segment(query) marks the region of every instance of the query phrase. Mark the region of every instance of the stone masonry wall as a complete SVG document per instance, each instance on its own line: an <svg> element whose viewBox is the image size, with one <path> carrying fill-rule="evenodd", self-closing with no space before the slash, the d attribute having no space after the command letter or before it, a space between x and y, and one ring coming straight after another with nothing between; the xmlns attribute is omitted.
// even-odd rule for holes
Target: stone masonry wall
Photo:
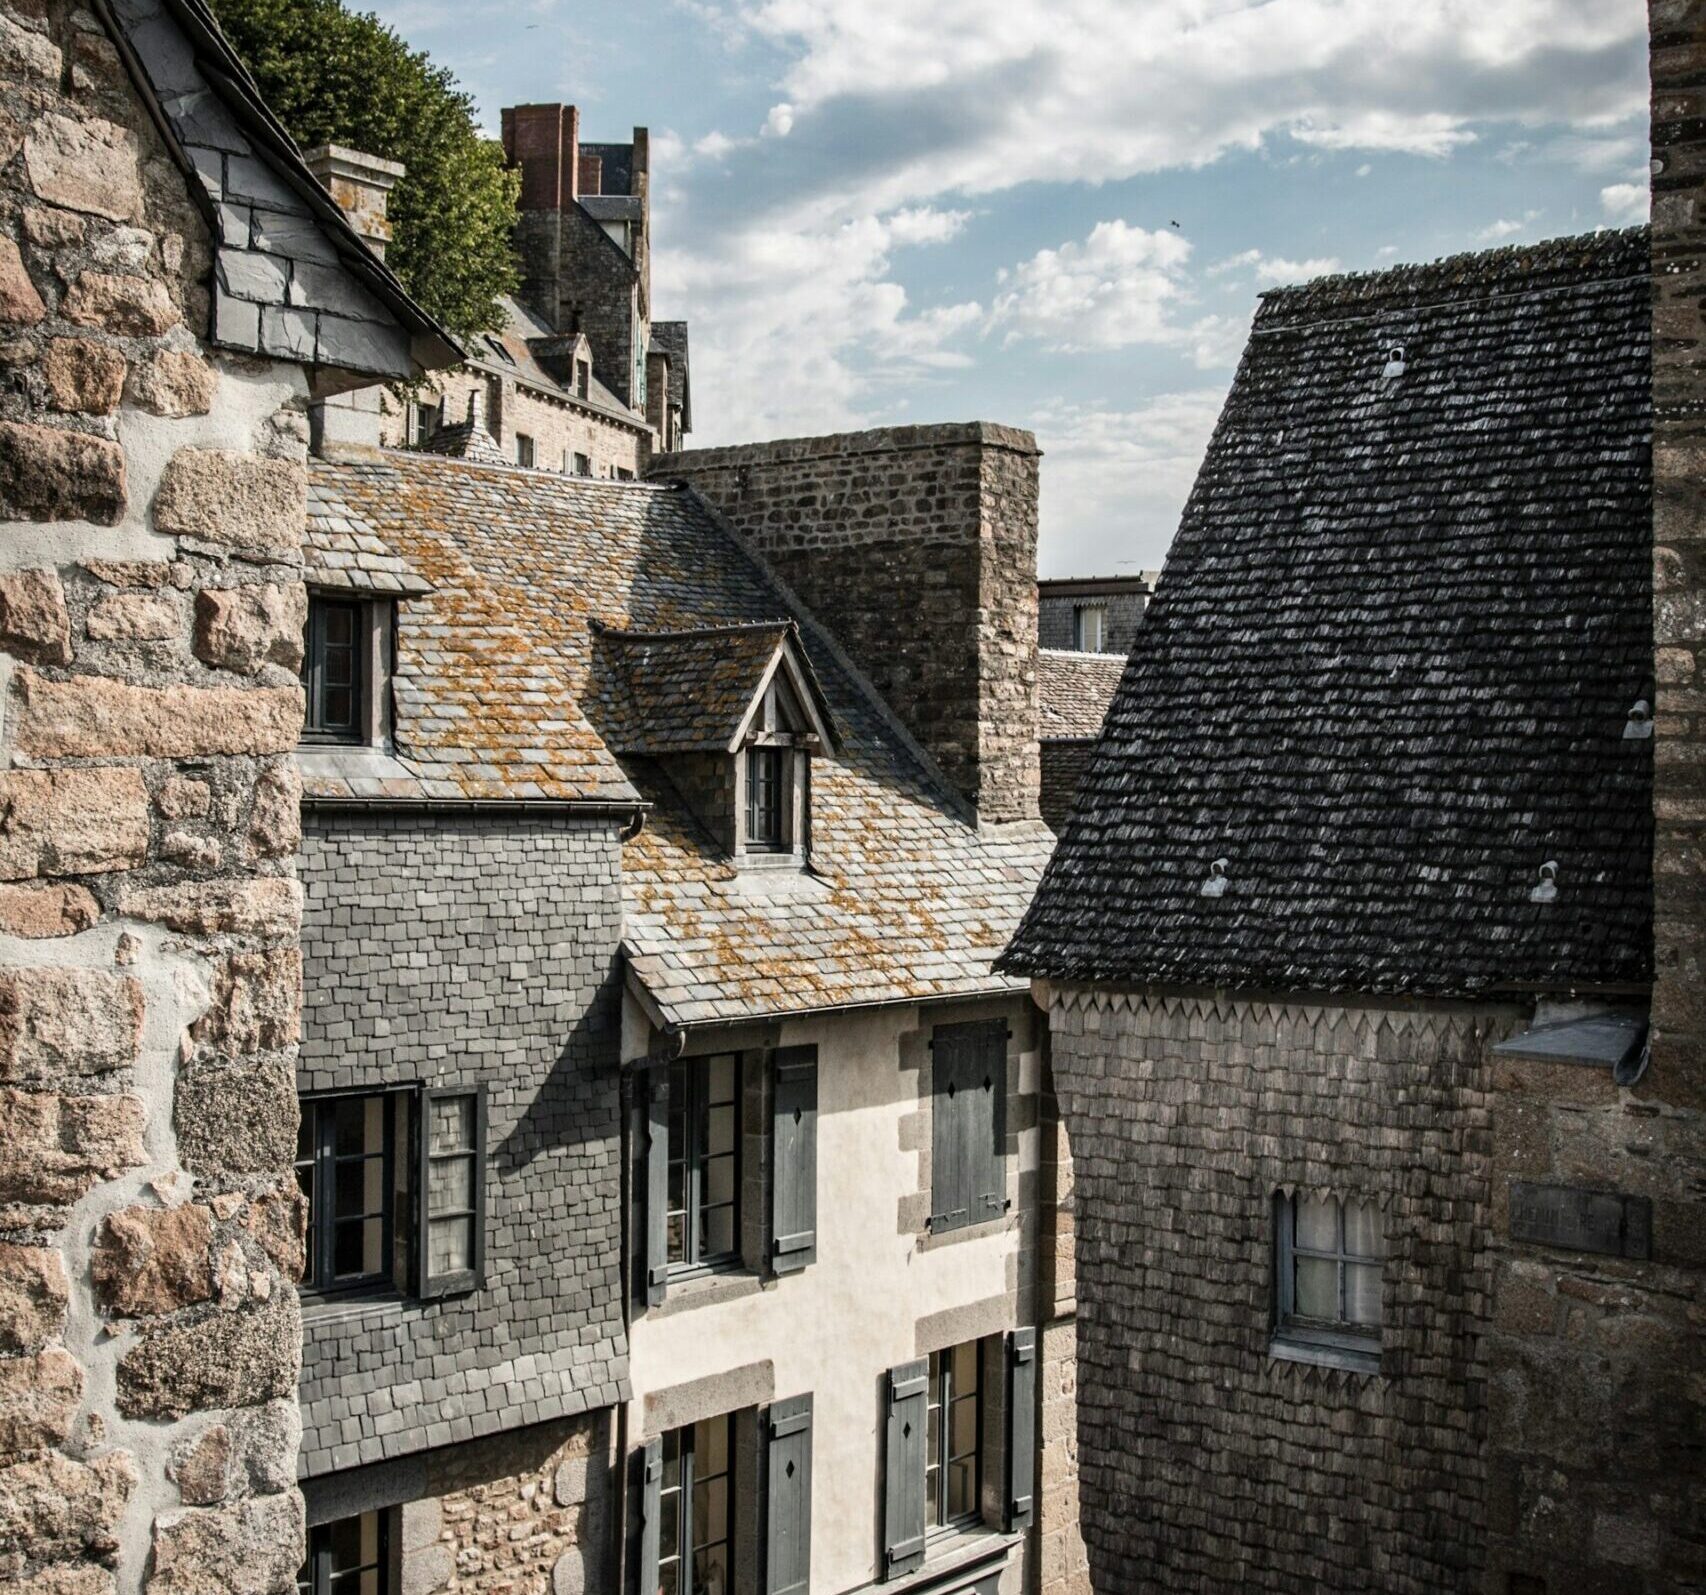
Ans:
<svg viewBox="0 0 1706 1595"><path fill-rule="evenodd" d="M87 9L47 0L0 11L0 676L6 710L0 760L0 1585L37 1594L291 1590L302 1550L302 1504L294 1486L301 1209L292 1174L299 991L298 786L291 757L303 714L296 677L304 603L299 564L305 500L306 383L298 367L214 355L206 343L209 238L109 39Z"/></svg>
<svg viewBox="0 0 1706 1595"><path fill-rule="evenodd" d="M619 468L639 477L650 456L650 433L638 426L620 424L507 379L502 381L500 401L495 414L488 404L486 426L508 459L515 460L517 432L534 438L536 467L553 472L565 471L566 456L578 453L589 457L593 478L613 478ZM465 367L440 375L427 384L427 391L443 395L445 421L451 425L466 418L469 396L477 382L484 389L491 379L485 373ZM406 419L398 402L385 394L381 399L380 435L382 446L401 447L406 443Z"/></svg>
<svg viewBox="0 0 1706 1595"><path fill-rule="evenodd" d="M1051 1000L1052 1067L1075 1166L1079 1431L1083 1528L1096 1590L1445 1594L1477 1589L1485 1549L1486 1234L1489 1216L1486 1049L1517 1017L1490 1010L1426 1011L1063 991ZM1378 1375L1320 1368L1271 1358L1274 1194L1285 1189L1348 1194L1380 1202L1385 1216L1384 1329Z"/></svg>
<svg viewBox="0 0 1706 1595"><path fill-rule="evenodd" d="M938 765L988 822L1035 818L1038 812L1036 531L1039 456L1031 434L986 424L887 429L856 434L676 453L653 460L651 477L686 480L761 553L838 640Z"/></svg>
<svg viewBox="0 0 1706 1595"><path fill-rule="evenodd" d="M309 809L303 844L305 994L299 1085L305 1091L419 1084L488 1088L485 1285L473 1293L430 1300L394 1299L378 1311L346 1311L330 1296L306 1309L302 1473L319 1475L612 1405L627 1395L626 1343L621 1314L617 956L621 926L617 823L607 819L436 814L427 810L367 813Z"/></svg>

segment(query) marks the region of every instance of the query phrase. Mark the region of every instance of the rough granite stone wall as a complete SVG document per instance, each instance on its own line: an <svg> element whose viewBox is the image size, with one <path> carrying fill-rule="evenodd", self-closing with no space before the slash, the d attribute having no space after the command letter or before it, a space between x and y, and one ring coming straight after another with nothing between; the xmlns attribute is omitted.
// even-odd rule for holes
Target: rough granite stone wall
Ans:
<svg viewBox="0 0 1706 1595"><path fill-rule="evenodd" d="M1050 1008L1054 1080L1072 1145L1075 1179L1080 1489L1090 1571L1096 1590L1386 1593L1474 1591L1486 1556L1485 1455L1488 1181L1487 1049L1517 1018L1491 1009L1352 1008L1294 1002L1055 991ZM1375 1199L1385 1212L1384 1327L1378 1375L1325 1369L1271 1357L1274 1194L1295 1188Z"/></svg>
<svg viewBox="0 0 1706 1595"><path fill-rule="evenodd" d="M294 1487L301 1207L292 1174L299 992L296 743L307 388L299 367L214 354L205 342L210 246L200 216L98 21L66 0L0 11L0 680L6 711L0 761L0 1585L37 1594L291 1590L302 1552L302 1502Z"/></svg>
<svg viewBox="0 0 1706 1595"><path fill-rule="evenodd" d="M1514 1589L1573 1595L1634 1595L1706 1588L1706 1122L1706 644L1706 4L1696 0L1652 0L1652 213L1655 547L1655 959L1650 1066L1634 1089L1618 1090L1604 1070L1565 1065L1502 1066L1495 1073L1494 1302L1490 1521L1493 1565ZM1515 1178L1650 1199L1652 1258L1631 1260L1520 1245L1509 1238L1508 1182Z"/></svg>
<svg viewBox="0 0 1706 1595"><path fill-rule="evenodd" d="M583 453L590 461L593 478L613 478L619 468L639 477L650 457L651 433L638 424L623 424L563 400L548 397L511 379L501 379L501 397L495 414L488 405L486 425L508 460L516 457L516 433L523 433L534 439L536 467L553 472L565 471L565 457ZM466 420L469 396L477 383L484 392L490 380L486 373L465 367L435 377L424 390L441 395L447 425ZM386 447L403 447L406 442L406 419L399 402L388 394L381 396L380 441Z"/></svg>
<svg viewBox="0 0 1706 1595"><path fill-rule="evenodd" d="M318 1475L612 1405L627 1395L627 1366L619 1287L618 950L621 926L617 821L574 817L309 810L304 830L304 1031L299 1076L302 1091L413 1084L488 1087L486 1283L474 1293L424 1301L401 1298L351 1308L328 1296L305 1310L302 1473Z"/></svg>
<svg viewBox="0 0 1706 1595"><path fill-rule="evenodd" d="M1039 453L1030 433L975 423L891 429L658 456L648 470L653 478L686 480L760 552L835 636L903 722L987 822L1034 818L1038 813L1036 532Z"/></svg>

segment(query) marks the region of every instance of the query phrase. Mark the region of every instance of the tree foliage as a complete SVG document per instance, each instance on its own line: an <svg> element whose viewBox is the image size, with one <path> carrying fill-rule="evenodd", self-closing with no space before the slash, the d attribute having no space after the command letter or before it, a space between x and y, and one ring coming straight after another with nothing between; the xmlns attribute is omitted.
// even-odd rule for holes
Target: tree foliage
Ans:
<svg viewBox="0 0 1706 1595"><path fill-rule="evenodd" d="M404 164L407 172L388 198L394 237L385 258L413 297L452 333L463 337L499 325L498 296L513 290L517 279L511 240L520 177L505 167L500 146L478 135L471 102L446 69L435 65L372 15L351 13L335 0L211 0L223 30L254 76L271 109L303 149L331 141Z"/></svg>

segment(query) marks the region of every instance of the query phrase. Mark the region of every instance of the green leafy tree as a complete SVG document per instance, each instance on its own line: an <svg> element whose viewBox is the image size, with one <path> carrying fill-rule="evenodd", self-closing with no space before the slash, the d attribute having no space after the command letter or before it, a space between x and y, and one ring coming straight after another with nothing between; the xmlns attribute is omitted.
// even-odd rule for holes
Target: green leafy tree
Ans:
<svg viewBox="0 0 1706 1595"><path fill-rule="evenodd" d="M331 141L404 164L407 173L388 198L393 237L386 259L413 297L456 336L494 329L501 319L496 300L517 285L511 238L520 177L505 167L500 147L476 132L470 98L458 88L448 70L435 65L372 15L351 13L335 0L211 0L224 32L250 69L271 109L302 148Z"/></svg>

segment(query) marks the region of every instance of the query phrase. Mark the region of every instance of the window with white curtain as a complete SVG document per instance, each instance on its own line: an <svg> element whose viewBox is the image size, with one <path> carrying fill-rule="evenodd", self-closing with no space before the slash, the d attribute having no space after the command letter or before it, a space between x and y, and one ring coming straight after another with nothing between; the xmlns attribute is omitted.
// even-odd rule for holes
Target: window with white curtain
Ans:
<svg viewBox="0 0 1706 1595"><path fill-rule="evenodd" d="M1385 1242L1382 1211L1374 1202L1299 1193L1275 1197L1276 1263L1275 1348L1279 1354L1322 1353L1307 1359L1377 1366L1382 1319Z"/></svg>

